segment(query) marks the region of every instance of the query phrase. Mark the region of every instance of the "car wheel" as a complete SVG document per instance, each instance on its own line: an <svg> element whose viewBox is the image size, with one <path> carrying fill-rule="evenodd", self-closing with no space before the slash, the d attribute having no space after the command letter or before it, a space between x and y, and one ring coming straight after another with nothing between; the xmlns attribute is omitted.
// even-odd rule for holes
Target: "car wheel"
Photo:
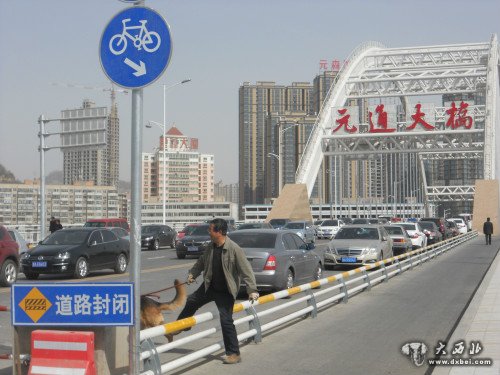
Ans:
<svg viewBox="0 0 500 375"><path fill-rule="evenodd" d="M177 258L179 259L183 259L187 256L185 254L177 253Z"/></svg>
<svg viewBox="0 0 500 375"><path fill-rule="evenodd" d="M172 241L170 245L170 249L171 247L172 249L176 247L175 238L176 237L172 237Z"/></svg>
<svg viewBox="0 0 500 375"><path fill-rule="evenodd" d="M12 260L10 259L6 259L8 260L5 260L1 268L0 275L0 285L3 286L10 286L15 283L16 279L17 281L18 269L17 264Z"/></svg>
<svg viewBox="0 0 500 375"><path fill-rule="evenodd" d="M88 263L86 259L82 257L79 257L77 261L75 267L74 276L79 279L84 278L88 275Z"/></svg>
<svg viewBox="0 0 500 375"><path fill-rule="evenodd" d="M153 243L150 245L149 249L152 250L158 250L160 246L159 245L159 240L157 239L155 239Z"/></svg>
<svg viewBox="0 0 500 375"><path fill-rule="evenodd" d="M26 272L25 275L26 279L31 280L35 280L39 278L39 274L37 273L30 272Z"/></svg>
<svg viewBox="0 0 500 375"><path fill-rule="evenodd" d="M115 267L114 269L115 273L120 274L124 273L126 271L128 263L126 255L124 253L120 253L117 258Z"/></svg>
<svg viewBox="0 0 500 375"><path fill-rule="evenodd" d="M286 280L285 289L288 289L293 287L294 285L294 274L292 270L288 268L286 276Z"/></svg>

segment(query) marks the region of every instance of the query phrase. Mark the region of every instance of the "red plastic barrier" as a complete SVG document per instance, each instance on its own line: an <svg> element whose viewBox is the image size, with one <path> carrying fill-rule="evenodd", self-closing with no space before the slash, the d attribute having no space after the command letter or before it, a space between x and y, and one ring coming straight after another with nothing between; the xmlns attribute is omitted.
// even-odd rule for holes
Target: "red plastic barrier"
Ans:
<svg viewBox="0 0 500 375"><path fill-rule="evenodd" d="M9 311L9 308L6 306L4 306L0 305L0 311Z"/></svg>
<svg viewBox="0 0 500 375"><path fill-rule="evenodd" d="M36 330L32 332L31 341L31 360L28 375L55 374L96 375L94 356L94 332L71 331Z"/></svg>

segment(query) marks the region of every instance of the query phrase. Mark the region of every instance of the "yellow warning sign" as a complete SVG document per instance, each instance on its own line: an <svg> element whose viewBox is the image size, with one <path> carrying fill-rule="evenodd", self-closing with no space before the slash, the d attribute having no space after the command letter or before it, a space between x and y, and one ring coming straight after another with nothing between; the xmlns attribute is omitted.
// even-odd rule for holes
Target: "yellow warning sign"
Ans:
<svg viewBox="0 0 500 375"><path fill-rule="evenodd" d="M21 308L35 323L49 310L52 304L36 287L31 290L19 304Z"/></svg>

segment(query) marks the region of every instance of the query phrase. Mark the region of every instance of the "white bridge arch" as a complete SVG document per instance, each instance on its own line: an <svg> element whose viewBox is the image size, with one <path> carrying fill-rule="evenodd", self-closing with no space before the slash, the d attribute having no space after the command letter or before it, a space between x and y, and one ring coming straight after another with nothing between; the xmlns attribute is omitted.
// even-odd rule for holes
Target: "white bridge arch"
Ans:
<svg viewBox="0 0 500 375"><path fill-rule="evenodd" d="M311 195L324 155L378 155L390 153L416 153L420 159L422 184L426 201L472 200L475 186L427 186L422 160L431 159L481 159L483 164L482 178L488 180L500 177L500 162L496 162L496 150L500 148L500 137L495 130L500 123L499 80L499 49L496 35L492 35L490 42L465 44L399 48L387 48L376 42L367 42L355 49L339 72L324 102L297 168L295 183L306 184L309 196ZM399 99L404 111L404 118L397 122L397 131L384 133L360 132L350 133L344 129L332 132L338 125L335 119L336 110L346 106L349 101L357 99L382 100L393 97ZM446 108L437 106L434 110L435 127L431 131L420 128L408 130L413 108L409 108L410 97L441 96L455 94L470 94L480 96L485 104L474 103L467 108L468 112L474 119L474 126L468 129L464 127L450 129L446 124Z"/></svg>

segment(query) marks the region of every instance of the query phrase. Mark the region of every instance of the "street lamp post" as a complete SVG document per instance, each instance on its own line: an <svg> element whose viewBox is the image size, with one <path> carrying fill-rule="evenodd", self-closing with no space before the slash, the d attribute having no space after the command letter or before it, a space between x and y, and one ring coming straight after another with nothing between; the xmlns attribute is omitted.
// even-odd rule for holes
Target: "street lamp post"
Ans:
<svg viewBox="0 0 500 375"><path fill-rule="evenodd" d="M162 185L163 183L162 192L163 220L163 225L167 224L166 223L166 94L167 90L179 85L187 83L191 81L191 79L186 79L169 86L163 84L163 124L150 120L146 126L147 128L151 128L153 123L163 129L163 145L162 152L163 154L162 159L163 167L162 165L163 173Z"/></svg>

